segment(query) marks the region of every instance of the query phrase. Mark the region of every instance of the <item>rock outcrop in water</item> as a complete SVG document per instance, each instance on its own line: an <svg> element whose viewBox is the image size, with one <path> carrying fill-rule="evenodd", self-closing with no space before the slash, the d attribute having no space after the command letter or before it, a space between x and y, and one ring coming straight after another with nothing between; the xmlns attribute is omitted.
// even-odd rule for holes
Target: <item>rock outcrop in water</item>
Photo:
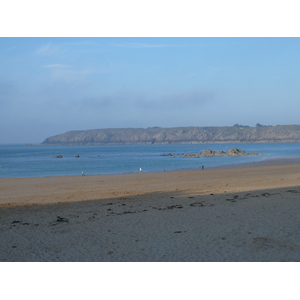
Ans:
<svg viewBox="0 0 300 300"><path fill-rule="evenodd" d="M256 152L246 153L245 151L235 148L233 148L226 152L221 151L207 150L197 154L184 154L183 157L192 158L204 157L219 156L241 156L254 155L258 155L258 152Z"/></svg>
<svg viewBox="0 0 300 300"><path fill-rule="evenodd" d="M300 125L289 125L265 126L258 124L254 127L244 126L236 124L230 127L187 127L165 128L156 127L146 128L100 129L72 131L46 138L41 144L54 145L93 145L116 144L187 144L218 143L283 143L300 142Z"/></svg>

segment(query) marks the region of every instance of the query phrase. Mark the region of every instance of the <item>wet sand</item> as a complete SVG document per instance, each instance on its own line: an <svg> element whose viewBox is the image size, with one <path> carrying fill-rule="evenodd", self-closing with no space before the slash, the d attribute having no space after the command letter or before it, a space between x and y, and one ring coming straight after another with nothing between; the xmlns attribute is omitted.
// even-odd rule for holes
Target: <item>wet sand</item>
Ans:
<svg viewBox="0 0 300 300"><path fill-rule="evenodd" d="M220 262L227 261L300 261L300 255L300 183L300 163L296 161L280 160L266 166L258 163L217 170L211 169L175 172L149 173L118 175L0 179L0 241L0 261L126 261L135 262L158 261L189 262L212 261Z"/></svg>

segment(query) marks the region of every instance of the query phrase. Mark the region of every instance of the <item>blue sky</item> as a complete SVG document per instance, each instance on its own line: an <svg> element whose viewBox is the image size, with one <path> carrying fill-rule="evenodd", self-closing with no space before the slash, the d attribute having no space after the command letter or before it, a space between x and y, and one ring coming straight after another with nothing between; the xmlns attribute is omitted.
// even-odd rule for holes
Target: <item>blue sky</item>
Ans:
<svg viewBox="0 0 300 300"><path fill-rule="evenodd" d="M294 38L208 37L180 38L121 38L116 37L78 38L30 38L0 37L0 143L39 143L49 136L72 130L103 128L201 126L230 126L236 124L255 126L256 122L267 125L288 124L299 124L300 96L300 38Z"/></svg>

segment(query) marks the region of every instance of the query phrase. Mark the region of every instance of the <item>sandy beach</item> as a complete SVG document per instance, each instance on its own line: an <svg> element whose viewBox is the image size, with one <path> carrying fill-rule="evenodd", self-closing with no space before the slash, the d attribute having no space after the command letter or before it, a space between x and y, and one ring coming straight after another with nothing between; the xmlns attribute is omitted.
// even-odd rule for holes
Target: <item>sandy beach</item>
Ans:
<svg viewBox="0 0 300 300"><path fill-rule="evenodd" d="M298 160L292 161L287 160L274 162L249 164L245 166L174 172L128 174L124 175L52 177L0 179L0 262L48 261L151 262L235 262L300 261L300 164Z"/></svg>

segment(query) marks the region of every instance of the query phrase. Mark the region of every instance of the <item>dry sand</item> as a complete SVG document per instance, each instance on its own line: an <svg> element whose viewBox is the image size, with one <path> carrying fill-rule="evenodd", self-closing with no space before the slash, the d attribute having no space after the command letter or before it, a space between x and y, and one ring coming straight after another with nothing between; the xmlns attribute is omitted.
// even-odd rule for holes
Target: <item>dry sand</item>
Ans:
<svg viewBox="0 0 300 300"><path fill-rule="evenodd" d="M131 261L169 261L176 262L189 261L193 262L208 261L220 262L225 261L300 261L300 164L287 165L279 161L277 166L267 166L257 163L248 167L219 170L189 171L119 175L0 179L0 261Z"/></svg>

